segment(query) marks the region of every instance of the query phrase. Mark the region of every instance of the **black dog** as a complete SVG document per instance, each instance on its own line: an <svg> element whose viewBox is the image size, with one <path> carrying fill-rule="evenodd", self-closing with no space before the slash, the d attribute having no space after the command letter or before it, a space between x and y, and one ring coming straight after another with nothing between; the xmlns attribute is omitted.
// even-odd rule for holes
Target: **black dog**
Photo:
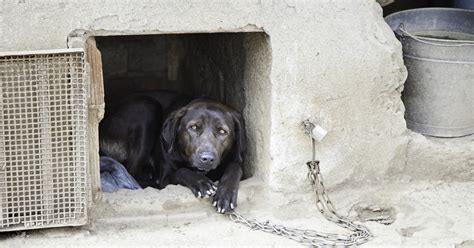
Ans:
<svg viewBox="0 0 474 248"><path fill-rule="evenodd" d="M242 166L245 141L245 132L244 125L241 115L236 111L220 103L206 99L193 100L168 92L151 92L144 94L134 95L113 109L106 111L106 115L100 126L100 151L102 155L109 156L122 163L142 187L152 186L160 189L169 184L179 184L188 187L196 197L214 196L213 204L219 212L224 213L236 207L239 183L242 175ZM219 184L216 188L214 182L219 180Z"/></svg>

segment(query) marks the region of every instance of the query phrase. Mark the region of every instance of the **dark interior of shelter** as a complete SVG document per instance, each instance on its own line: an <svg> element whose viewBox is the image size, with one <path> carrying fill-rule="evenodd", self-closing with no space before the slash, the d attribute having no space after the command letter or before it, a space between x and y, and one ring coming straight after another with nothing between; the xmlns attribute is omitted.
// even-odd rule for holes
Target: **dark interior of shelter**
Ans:
<svg viewBox="0 0 474 248"><path fill-rule="evenodd" d="M258 84L259 77L269 74L265 71L254 72L263 68L262 64L269 64L271 56L268 36L264 33L256 32L249 33L214 33L180 34L140 35L106 36L95 36L97 46L102 55L106 111L118 103L127 96L134 93L153 90L166 90L176 92L194 97L206 97L220 101L234 108L242 113L249 101L252 102L259 97L251 94L248 89L251 85ZM244 178L253 175L253 168L245 165L244 172Z"/></svg>

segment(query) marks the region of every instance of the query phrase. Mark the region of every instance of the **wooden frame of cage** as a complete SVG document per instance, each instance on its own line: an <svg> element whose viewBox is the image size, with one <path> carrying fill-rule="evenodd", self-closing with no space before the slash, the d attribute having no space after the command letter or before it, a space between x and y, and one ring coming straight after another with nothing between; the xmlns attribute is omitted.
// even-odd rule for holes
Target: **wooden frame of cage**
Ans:
<svg viewBox="0 0 474 248"><path fill-rule="evenodd" d="M88 40L83 48L33 51L0 52L0 232L51 227L85 225L88 221L88 214L93 202L100 198L100 179L98 145L98 125L104 113L104 94L102 76L101 56L92 39Z"/></svg>

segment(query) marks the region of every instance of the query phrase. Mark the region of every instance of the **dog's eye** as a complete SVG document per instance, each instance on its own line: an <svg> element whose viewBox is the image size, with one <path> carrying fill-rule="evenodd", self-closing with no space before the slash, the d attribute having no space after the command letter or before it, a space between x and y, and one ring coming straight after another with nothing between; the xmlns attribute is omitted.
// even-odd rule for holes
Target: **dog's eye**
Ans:
<svg viewBox="0 0 474 248"><path fill-rule="evenodd" d="M193 125L189 127L191 130L197 130L197 125Z"/></svg>
<svg viewBox="0 0 474 248"><path fill-rule="evenodd" d="M226 135L227 133L227 131L221 128L220 130L219 128L219 134L222 135Z"/></svg>

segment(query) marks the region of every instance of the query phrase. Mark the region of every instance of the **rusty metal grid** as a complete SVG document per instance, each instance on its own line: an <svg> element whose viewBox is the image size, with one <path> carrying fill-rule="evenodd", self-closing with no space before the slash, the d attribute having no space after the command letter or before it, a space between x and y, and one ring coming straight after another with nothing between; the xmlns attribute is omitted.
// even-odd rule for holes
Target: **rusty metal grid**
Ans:
<svg viewBox="0 0 474 248"><path fill-rule="evenodd" d="M84 53L79 51L68 52L8 55L0 55L0 231L32 229L46 227L76 225L84 224L87 219L87 174L86 170L87 160L86 139L87 117L87 84L85 77Z"/></svg>

